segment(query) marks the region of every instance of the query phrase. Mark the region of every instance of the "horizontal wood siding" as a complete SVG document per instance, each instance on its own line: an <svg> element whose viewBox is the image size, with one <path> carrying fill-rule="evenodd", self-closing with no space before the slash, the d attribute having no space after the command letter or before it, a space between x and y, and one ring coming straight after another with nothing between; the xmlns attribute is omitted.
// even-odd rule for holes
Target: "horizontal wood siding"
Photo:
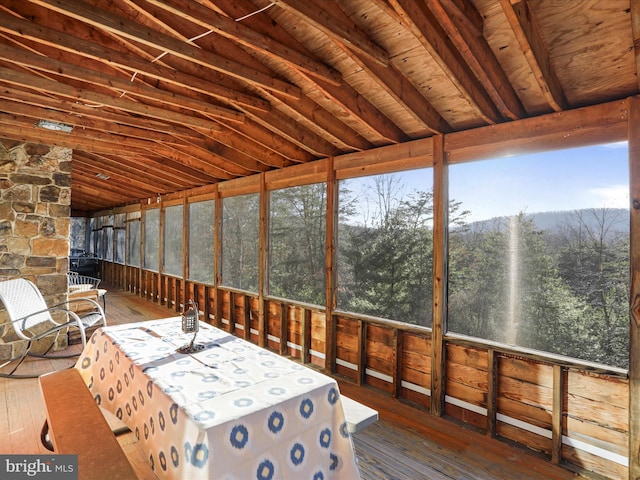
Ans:
<svg viewBox="0 0 640 480"><path fill-rule="evenodd" d="M325 368L326 342L326 316L324 312L312 311L309 318L310 324L309 330L310 344L309 362L312 364L321 368Z"/></svg>
<svg viewBox="0 0 640 480"><path fill-rule="evenodd" d="M368 325L366 331L366 353L365 357L366 361L365 368L366 383L375 386L388 393L393 393L394 389L394 385L393 380L395 376L395 357L396 359L394 329L384 327L377 325ZM387 378L393 379L389 382Z"/></svg>
<svg viewBox="0 0 640 480"><path fill-rule="evenodd" d="M626 457L628 449L628 380L595 374L588 372L568 371L566 403L565 410L570 413L566 416L565 435L572 441L591 446L615 454L606 459L601 455L593 455L584 450L588 447L576 448L569 445L563 445L563 456L571 463L580 467L588 465L588 469L606 476L616 471L621 478L627 476L627 466L621 465L622 457Z"/></svg>
<svg viewBox="0 0 640 480"><path fill-rule="evenodd" d="M487 405L488 379L488 368L487 351L462 345L446 344L446 393L448 400L445 406L445 413L451 416L480 429L486 429L487 425L486 413L479 413L477 407L486 411Z"/></svg>
<svg viewBox="0 0 640 480"><path fill-rule="evenodd" d="M443 413L484 433L540 453L550 462L558 463L572 470L594 472L608 478L626 478L628 474L626 455L628 440L628 380L618 372L602 373L591 365L579 366L569 365L561 358L546 357L530 352L522 354L463 339L446 339L445 344L445 401ZM101 266L106 283L116 282L120 286L168 309L168 317L184 299L195 298L205 320L256 344L265 337L267 348L320 368L327 368L327 319L323 308L297 304L279 299L261 299L258 295L218 288L121 265ZM427 415L432 403L432 332L408 325L349 314L334 313L336 363L332 373L354 385L365 385L381 394L416 406ZM260 301L264 301L265 331L260 331ZM561 412L554 412L554 405L562 405ZM489 384L495 370L495 387Z"/></svg>
<svg viewBox="0 0 640 480"><path fill-rule="evenodd" d="M336 320L336 373L337 373L357 382L360 373L350 366L358 367L359 363L359 346L358 331L359 329L358 322L352 319L338 316Z"/></svg>
<svg viewBox="0 0 640 480"><path fill-rule="evenodd" d="M498 383L497 400L498 414L497 431L498 435L550 455L552 448L551 433L552 429L553 393L553 366L507 356L501 356L498 363Z"/></svg>
<svg viewBox="0 0 640 480"><path fill-rule="evenodd" d="M427 336L403 332L399 332L402 336L402 353L399 366L401 373L400 384L400 396L414 403L428 408L430 405L430 395L429 395L431 383L431 339Z"/></svg>

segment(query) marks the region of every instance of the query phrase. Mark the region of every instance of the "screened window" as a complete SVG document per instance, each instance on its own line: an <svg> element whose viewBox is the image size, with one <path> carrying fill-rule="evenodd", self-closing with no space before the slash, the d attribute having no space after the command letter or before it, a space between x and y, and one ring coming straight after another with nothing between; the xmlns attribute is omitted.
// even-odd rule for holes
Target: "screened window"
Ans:
<svg viewBox="0 0 640 480"><path fill-rule="evenodd" d="M270 196L269 252L269 295L286 298L319 305L325 305L325 291L326 199L326 185L321 183L271 191Z"/></svg>
<svg viewBox="0 0 640 480"><path fill-rule="evenodd" d="M119 213L114 216L114 263L124 264L125 260L126 232L125 227L126 217L126 213Z"/></svg>
<svg viewBox="0 0 640 480"><path fill-rule="evenodd" d="M215 204L214 200L189 203L189 278L195 281L213 284L215 279L214 270L214 226Z"/></svg>
<svg viewBox="0 0 640 480"><path fill-rule="evenodd" d="M182 251L183 237L183 205L168 206L164 211L163 251L163 257L164 273L176 276L182 276L182 261L183 255Z"/></svg>
<svg viewBox="0 0 640 480"><path fill-rule="evenodd" d="M454 215L450 224L448 326L451 331L508 344L526 347L625 368L628 362L629 218L627 143L552 152L450 166L450 200L460 214Z"/></svg>
<svg viewBox="0 0 640 480"><path fill-rule="evenodd" d="M108 261L113 261L113 229L114 219L113 215L101 216L101 233L102 239L101 254L101 258Z"/></svg>
<svg viewBox="0 0 640 480"><path fill-rule="evenodd" d="M432 169L423 169L413 171L379 175L341 181L339 185L339 215L337 258L338 264L337 303L338 309L431 327L433 214Z"/></svg>
<svg viewBox="0 0 640 480"><path fill-rule="evenodd" d="M160 209L153 209L147 210L145 214L144 229L144 248L143 267L149 270L156 271L158 270L159 248L159 227Z"/></svg>
<svg viewBox="0 0 640 480"><path fill-rule="evenodd" d="M87 218L83 217L72 217L70 224L70 247L72 251L76 252L80 251L85 252L87 244L87 228L88 222Z"/></svg>
<svg viewBox="0 0 640 480"><path fill-rule="evenodd" d="M107 226L103 227L102 232L103 241L102 242L102 251L103 253L102 258L108 261L113 261L113 227L110 225Z"/></svg>
<svg viewBox="0 0 640 480"><path fill-rule="evenodd" d="M258 291L258 271L259 259L258 255L259 239L259 209L260 203L258 194L248 194L222 199L222 284L231 287L256 292Z"/></svg>
<svg viewBox="0 0 640 480"><path fill-rule="evenodd" d="M96 235L97 223L97 218L94 217L90 219L89 226L89 252L97 256L98 251L97 246L97 242L98 236Z"/></svg>
<svg viewBox="0 0 640 480"><path fill-rule="evenodd" d="M140 214L138 211L135 216L131 215L127 222L128 233L127 240L127 264L133 266L140 267L140 234L141 228L140 223Z"/></svg>

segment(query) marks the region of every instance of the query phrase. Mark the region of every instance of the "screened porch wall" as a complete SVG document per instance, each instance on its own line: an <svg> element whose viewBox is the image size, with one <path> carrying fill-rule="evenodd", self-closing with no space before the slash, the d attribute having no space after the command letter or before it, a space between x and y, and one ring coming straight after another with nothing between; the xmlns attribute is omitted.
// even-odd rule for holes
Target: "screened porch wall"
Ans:
<svg viewBox="0 0 640 480"><path fill-rule="evenodd" d="M627 109L626 100L594 108L517 122L517 127L504 125L399 145L330 159L156 199L144 199L139 207L144 222L145 210L201 199L222 199L248 193L258 193L261 199L260 264L261 274L258 292L242 291L215 283L190 281L186 266L183 276L168 275L160 265L152 269L104 260L101 265L104 280L116 287L131 291L167 308L167 317L179 313L186 299L196 299L205 320L236 335L365 387L385 392L391 401L408 402L421 408L425 415L441 415L488 434L538 452L542 458L573 470L594 472L607 478L623 478L629 475L629 382L626 370L500 344L446 332L446 279L440 274L446 271L446 217L443 206L447 204L446 187L447 165L519 150L561 148L627 139ZM337 183L342 178L426 167L434 168L434 237L433 328L424 327L337 310L335 298L336 197ZM325 181L327 186L326 247L326 305L314 305L288 299L269 297L265 284L267 261L268 192L274 189ZM220 236L215 239L214 268L217 276L220 272ZM218 210L211 223L219 226L221 214Z"/></svg>

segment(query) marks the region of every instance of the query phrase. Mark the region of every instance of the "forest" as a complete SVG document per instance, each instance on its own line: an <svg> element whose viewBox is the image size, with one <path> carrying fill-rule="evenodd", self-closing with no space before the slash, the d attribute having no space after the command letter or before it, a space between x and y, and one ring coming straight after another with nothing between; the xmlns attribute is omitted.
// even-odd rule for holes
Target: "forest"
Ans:
<svg viewBox="0 0 640 480"><path fill-rule="evenodd" d="M623 368L628 367L629 210L604 208L516 215L477 222L466 222L471 210L453 199L449 204L448 289L447 331L455 333ZM416 191L398 198L393 177L380 177L373 186L376 206L355 221L358 199L346 188L341 188L337 254L337 306L340 310L431 327L433 213L432 191ZM324 277L325 245L325 188L321 183L271 193L269 294L321 305L325 303Z"/></svg>
<svg viewBox="0 0 640 480"><path fill-rule="evenodd" d="M607 208L520 214L470 222L472 207L452 199L449 204L447 312L447 332L623 368L628 368L629 210ZM400 193L396 177L389 175L375 176L364 201L363 191L351 190L348 182L340 182L336 248L337 282L337 310L432 327L433 195L430 189ZM271 191L269 198L269 221L265 291L267 295L325 307L326 185L320 183ZM258 193L223 199L221 230L221 266L220 285L253 292L258 291L260 222ZM192 203L189 207L189 279L214 284L214 201ZM147 210L142 227L137 217L127 223L127 264L139 263L140 234L144 232L145 246L142 258L146 269L158 270L159 209ZM91 249L106 259L124 263L124 219L120 219L113 233L113 220L93 221ZM164 251L160 268L180 275L180 263L173 264L166 252L181 252L181 213L177 210L174 220L165 222ZM114 240L116 248L101 248Z"/></svg>

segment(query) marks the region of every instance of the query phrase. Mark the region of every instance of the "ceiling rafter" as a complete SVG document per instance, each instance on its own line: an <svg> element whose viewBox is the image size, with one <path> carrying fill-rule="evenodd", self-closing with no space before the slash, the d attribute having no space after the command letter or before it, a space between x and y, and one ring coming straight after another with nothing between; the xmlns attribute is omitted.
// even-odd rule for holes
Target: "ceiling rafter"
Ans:
<svg viewBox="0 0 640 480"><path fill-rule="evenodd" d="M362 95L349 85L345 83L338 87L319 78L312 77L300 72L311 88L319 91L326 98L330 99L334 105L338 106L349 116L357 121L368 134L362 134L370 143L374 144L394 143L408 140L408 136ZM250 15L250 13L255 11L255 5L245 0L222 0L216 2L219 9L236 18L244 18L242 22L250 25L255 30L265 34L269 32L282 43L289 45L298 50L305 50L304 46L300 45L298 41L288 34L284 28L273 29L273 23L266 14ZM360 148L357 142L343 142L356 149Z"/></svg>
<svg viewBox="0 0 640 480"><path fill-rule="evenodd" d="M551 65L547 49L541 36L539 28L527 0L500 0L501 6L518 41L539 86L553 110L558 111L567 109L568 103L556 74Z"/></svg>
<svg viewBox="0 0 640 480"><path fill-rule="evenodd" d="M56 60L52 60L36 54L31 54L0 44L0 58L13 63L45 72L66 77L100 87L107 86L122 96L129 95L143 99L154 100L172 107L190 109L201 114L226 120L240 122L244 121L244 114L239 112L200 101L181 95L171 93L155 88L125 80L114 76L99 73Z"/></svg>
<svg viewBox="0 0 640 480"><path fill-rule="evenodd" d="M403 23L421 43L439 65L447 74L452 83L470 103L476 106L479 112L488 124L504 122L504 117L499 111L483 86L473 74L459 52L425 3L411 0L387 0ZM386 0L374 0L379 7L386 9Z"/></svg>
<svg viewBox="0 0 640 480"><path fill-rule="evenodd" d="M99 106L103 105L137 115L141 115L156 119L213 131L219 130L219 125L210 120L154 107L125 99L117 98L80 88L75 88L67 84L38 77L34 75L22 74L4 67L0 67L0 78L4 82L12 85L28 87L34 90L46 92L76 101L83 102L88 105L94 105Z"/></svg>
<svg viewBox="0 0 640 480"><path fill-rule="evenodd" d="M512 120L526 117L526 112L521 102L503 70L483 36L468 19L465 15L452 0L425 0L426 4L480 82L491 98L493 102L504 116Z"/></svg>
<svg viewBox="0 0 640 480"><path fill-rule="evenodd" d="M173 0L167 1L147 0L145 1L188 20L246 47L283 62L310 75L320 78L337 86L343 83L340 72L323 64L318 60L306 54L247 27L241 23L219 14L195 2L187 0ZM140 6L140 0L134 0Z"/></svg>
<svg viewBox="0 0 640 480"><path fill-rule="evenodd" d="M177 134L189 137L201 137L198 133L188 128L145 118L134 117L123 112L113 112L103 108L99 109L62 99L40 95L31 91L21 90L17 87L3 85L0 79L0 98L13 102L37 106L48 110L60 112L69 114L65 123L83 127L82 120L86 118L101 121L112 122L117 125L130 127L173 135Z"/></svg>
<svg viewBox="0 0 640 480"><path fill-rule="evenodd" d="M88 40L13 17L9 17L0 22L0 31L6 32L26 38L45 45L61 45L57 48L82 57L100 61L127 71L130 79L135 73L137 79L141 74L155 80L164 81L182 88L208 95L232 105L242 105L249 108L267 111L271 108L268 103L258 97L225 87L209 80L184 73L178 70L162 66L104 46Z"/></svg>
<svg viewBox="0 0 640 480"><path fill-rule="evenodd" d="M376 82L412 115L433 133L446 133L451 131L451 127L447 123L421 93L398 71L394 65L388 62L384 65L374 61L353 47L351 43L345 43L341 33L343 29L336 29L332 28L334 24L326 24L322 30L362 68L367 71ZM333 12L333 17L340 21L335 23L345 25L351 24L354 31L357 27L338 6L335 4L326 10ZM321 22L306 16L316 10L306 8L302 11L296 10L294 6L288 4L288 9L311 23L317 24ZM301 4L293 1L293 5Z"/></svg>
<svg viewBox="0 0 640 480"><path fill-rule="evenodd" d="M319 106L303 95L296 102L292 102L290 106L289 115L298 119L310 132L314 132L319 136L326 136L334 138L328 142L335 144L340 148L349 149L359 149L370 148L372 145L351 129L335 122L335 117L328 112L320 109ZM164 10L156 11L148 11L139 6L142 2L138 0L126 0L128 4L133 4L137 7L136 11L144 12L151 22L161 24L163 28L170 30L182 40L188 37L182 32L168 26L168 21L175 17L174 13L178 7L169 8L166 4ZM269 100L276 106L276 110L271 110L270 115L272 115L287 109L286 98L278 94L263 89L262 95ZM241 49L245 42L230 43L223 47L227 54L233 57L240 57L246 53ZM220 37L215 39L207 34L207 40L217 43L234 40L230 35L224 35L224 39ZM204 27L210 26L201 24L205 23L186 13L183 17L194 24L198 24ZM273 55L267 54L268 59L277 58ZM286 66L290 67L296 62L289 62ZM183 22L183 30L188 26ZM192 1L186 3L192 6ZM214 36L218 33L215 29Z"/></svg>
<svg viewBox="0 0 640 480"><path fill-rule="evenodd" d="M317 28L321 30L331 37L338 36L343 43L349 44L351 48L363 55L385 67L389 64L388 53L381 47L372 41L351 21L345 21L344 17L335 15L336 8L339 12L339 7L332 2L329 5L328 1L323 3L300 0L271 0L279 7L291 11L297 15L302 15L312 23Z"/></svg>
<svg viewBox="0 0 640 480"><path fill-rule="evenodd" d="M53 10L89 24L99 29L103 29L157 49L160 53L168 52L183 59L220 72L249 84L275 91L292 98L299 98L301 94L298 87L279 79L274 75L267 75L214 53L197 48L186 43L179 41L168 35L148 29L132 21L86 3L80 0L28 0L33 3Z"/></svg>

